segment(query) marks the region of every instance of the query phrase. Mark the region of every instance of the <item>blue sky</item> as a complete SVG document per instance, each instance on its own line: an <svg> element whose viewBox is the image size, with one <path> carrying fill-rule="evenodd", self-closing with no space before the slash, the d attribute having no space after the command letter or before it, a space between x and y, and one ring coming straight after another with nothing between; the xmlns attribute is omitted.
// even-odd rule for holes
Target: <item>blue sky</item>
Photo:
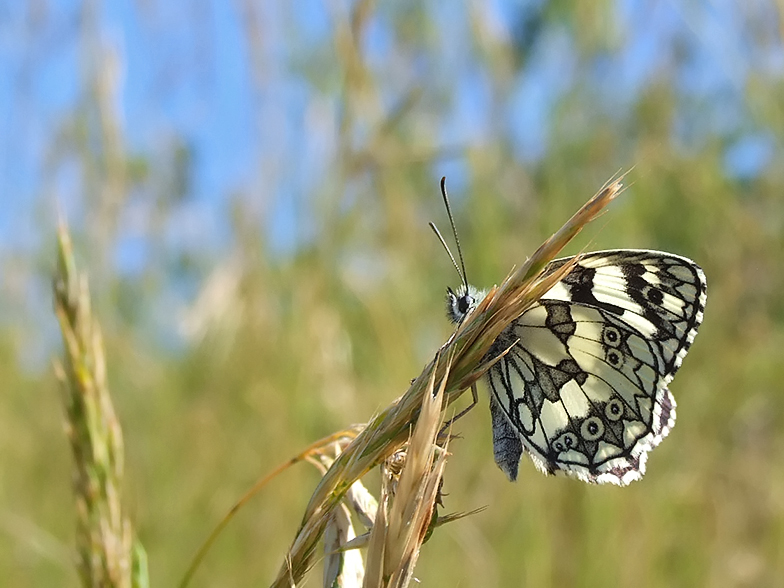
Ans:
<svg viewBox="0 0 784 588"><path fill-rule="evenodd" d="M71 224L79 225L91 212L83 194L85 169L64 138L73 133L75 116L86 112L88 81L107 60L118 63L116 92L112 100L127 156L145 158L154 175L172 174L170 158L176 144L189 148L193 161L191 181L164 236L171 251L196 251L219 260L231 243L230 204L240 194L262 220L269 250L285 256L314 233L307 199L335 164L339 106L336 82L341 77L331 41L335 24L348 13L351 2L299 1L295 4L260 2L255 24L243 11L244 3L215 0L176 2L119 0L105 3L98 15L85 16L84 2L71 0L31 3L0 1L0 258L32 256L50 244L57 206L62 206ZM741 4L727 0L703 3L616 1L610 13L608 50L589 61L580 59L574 33L566 26L551 26L536 40L501 112L493 110L490 74L471 44L472 11L481 6L484 27L493 38L508 40L535 23L543 1L494 0L480 4L432 0L423 8L434 18L413 46L402 42L390 26L390 3L378 2L363 37L363 50L386 107L391 110L411 87L424 86L437 92L449 91L451 101L429 119L437 145L481 147L504 136L523 165L533 165L548 154L548 123L559 97L579 84L595 112L617 117L629 116L638 94L664 74L680 93L686 106L677 115L672 144L686 152L699 150L707 135L728 137L724 158L727 175L750 179L781 159L782 147L764 120L758 120L759 104L747 103L746 87L754 77L783 78L784 57L774 4ZM131 199L120 215L120 237L112 256L120 273L130 276L144 272L152 254L145 230L156 203L150 197ZM468 180L468 166L458 157L439 161L432 177L449 176L451 193L459 195ZM38 279L22 297L31 308L48 307L48 279L36 268ZM198 287L192 283L174 295L184 303ZM672 70L674 47L683 53ZM7 264L0 275L10 276Z"/></svg>
<svg viewBox="0 0 784 588"><path fill-rule="evenodd" d="M285 4L262 3L263 81L253 80L259 64L254 62L240 3L209 0L194 3L111 1L94 20L97 30L86 47L82 1L58 0L36 12L25 3L0 2L0 189L5 205L0 210L0 244L14 248L34 247L38 241L34 225L54 193L78 216L80 173L69 163L46 167L55 149L53 140L78 108L98 53L114 52L120 65L116 106L127 152L159 156L173 140L184 140L194 153L191 214L201 224L198 234L206 246L217 246L226 239L225 206L232 193L263 183L263 195L273 203L267 214L271 248L285 252L296 245L298 210L331 153L334 129L313 127L314 110L328 113L336 107L290 67L310 47L318 47L331 36L334 17L319 0L299 2L297 11L286 10ZM431 2L428 9L438 16L438 64L425 63L402 82L436 74L451 76L458 92L441 128L443 144L480 144L501 125L509 127L520 160L533 161L546 155L548 140L544 123L558 96L586 75L592 76L607 110L622 112L662 66L672 42L686 40L691 56L673 83L696 100L710 96L715 111L706 114L727 132L748 115L748 106L739 101L751 71L781 77L784 59L780 44L771 44L764 53L754 53L737 18L744 16L729 0L716 1L699 8L689 3L645 3L623 0L616 3L614 28L620 37L620 51L596 62L591 72L577 71L575 42L567 29L551 28L534 49L524 77L519 78L504 121L490 120L486 72L470 53L467 10L442 2ZM729 171L742 175L757 174L778 147L770 134L763 130L740 138L725 156ZM401 78L391 62L397 49L382 4L367 31L366 50L371 67L391 70L390 105ZM486 20L498 37L514 34L514 16L535 14L541 2L494 1L486 5ZM257 163L265 157L274 160L274 173L261 174ZM445 162L445 166L459 182L461 163ZM128 270L144 258L126 251ZM684 137L693 123L684 120ZM348 3L329 3L345 11Z"/></svg>

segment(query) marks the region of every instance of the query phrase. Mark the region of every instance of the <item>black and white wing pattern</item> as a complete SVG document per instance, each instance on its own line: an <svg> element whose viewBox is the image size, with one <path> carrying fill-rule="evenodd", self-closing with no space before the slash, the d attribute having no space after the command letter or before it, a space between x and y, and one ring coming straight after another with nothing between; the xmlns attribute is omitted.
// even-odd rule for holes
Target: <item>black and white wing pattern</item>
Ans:
<svg viewBox="0 0 784 588"><path fill-rule="evenodd" d="M647 453L665 438L675 422L675 400L667 388L693 341L703 316L706 299L706 280L703 271L691 260L667 253L641 250L611 250L583 254L571 272L509 326L495 342L493 352L497 354L511 346L511 350L492 367L487 377L490 389L495 461L512 481L516 478L521 454L526 451L542 472L566 474L587 482L625 485L644 476ZM561 258L550 265L552 270L569 261Z"/></svg>

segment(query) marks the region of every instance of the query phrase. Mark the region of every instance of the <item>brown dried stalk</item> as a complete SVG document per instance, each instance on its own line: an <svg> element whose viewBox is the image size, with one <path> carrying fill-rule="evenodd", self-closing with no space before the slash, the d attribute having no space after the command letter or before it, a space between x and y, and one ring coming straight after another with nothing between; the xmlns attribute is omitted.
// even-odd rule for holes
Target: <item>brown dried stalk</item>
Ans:
<svg viewBox="0 0 784 588"><path fill-rule="evenodd" d="M432 390L430 383L444 390L443 411L486 372L488 365L483 361L495 340L507 326L572 269L572 264L565 264L553 272L545 272L546 266L571 239L588 223L596 218L610 201L618 195L622 187L620 178L609 183L580 209L559 231L542 244L527 262L510 274L498 288L494 288L460 326L440 351L441 357L451 357L449 371L444 362L431 361L404 395L371 420L366 427L338 457L321 480L314 492L307 507L300 527L276 579L272 585L277 588L289 587L297 584L313 564L317 546L334 509L338 506L351 485L369 471L383 462L408 441L411 429L419 419L424 395ZM380 519L384 509L379 508L376 524L390 524Z"/></svg>
<svg viewBox="0 0 784 588"><path fill-rule="evenodd" d="M440 388L434 391L435 381L433 376L424 395L421 411L405 453L405 463L396 485L393 497L388 484L391 478L386 477L382 486L383 508L386 513L384 524L374 524L371 534L370 547L368 551L368 570L375 572L366 576L363 586L367 588L405 588L410 582L420 549L435 518L435 510L447 456L446 444L442 447L436 444L443 419L443 397L446 378L442 379ZM450 362L446 362L447 375ZM391 507L387 506L391 497Z"/></svg>

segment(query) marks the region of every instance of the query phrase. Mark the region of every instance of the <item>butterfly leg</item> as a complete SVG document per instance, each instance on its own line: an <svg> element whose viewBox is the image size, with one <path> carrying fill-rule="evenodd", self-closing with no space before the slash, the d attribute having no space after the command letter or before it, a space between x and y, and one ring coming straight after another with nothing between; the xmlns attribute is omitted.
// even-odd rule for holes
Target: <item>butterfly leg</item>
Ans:
<svg viewBox="0 0 784 588"><path fill-rule="evenodd" d="M472 400L471 404L449 420L443 426L439 433L439 437L443 436L448 429L458 420L464 416L478 404L478 394L476 384L472 384L471 388L472 396Z"/></svg>

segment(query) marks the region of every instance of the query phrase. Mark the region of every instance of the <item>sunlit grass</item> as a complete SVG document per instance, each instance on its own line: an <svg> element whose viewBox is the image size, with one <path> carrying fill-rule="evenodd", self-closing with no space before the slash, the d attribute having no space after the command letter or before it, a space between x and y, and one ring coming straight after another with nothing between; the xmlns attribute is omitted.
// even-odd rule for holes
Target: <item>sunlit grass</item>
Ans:
<svg viewBox="0 0 784 588"><path fill-rule="evenodd" d="M367 426L340 454L321 480L310 500L298 532L273 585L281 587L297 583L313 565L317 543L322 537L334 509L338 508L348 488L368 472L388 459L408 441L411 428L418 424L424 400L437 388L443 395L442 412L485 373L490 365L484 360L495 340L505 327L571 270L571 264L566 264L553 272L544 272L546 265L587 223L596 218L621 189L620 180L609 184L587 203L554 235L539 247L530 258L498 287L488 294L439 352L439 357L449 357L449 362L433 360L401 398L374 417ZM404 560L413 566L411 559L400 557L396 561ZM379 566L371 567L375 575ZM400 577L410 578L408 571ZM386 525L393 523L384 519ZM377 548L378 540L372 544Z"/></svg>
<svg viewBox="0 0 784 588"><path fill-rule="evenodd" d="M92 314L87 278L76 269L69 233L62 224L58 230L57 269L54 279L55 312L60 324L64 348L64 360L55 363L55 371L61 387L66 416L65 427L72 451L74 464L73 480L77 525L76 534L78 571L84 588L99 586L119 588L144 587L148 585L146 555L141 543L137 540L123 500L124 450L122 432L108 388L103 342L99 324Z"/></svg>

